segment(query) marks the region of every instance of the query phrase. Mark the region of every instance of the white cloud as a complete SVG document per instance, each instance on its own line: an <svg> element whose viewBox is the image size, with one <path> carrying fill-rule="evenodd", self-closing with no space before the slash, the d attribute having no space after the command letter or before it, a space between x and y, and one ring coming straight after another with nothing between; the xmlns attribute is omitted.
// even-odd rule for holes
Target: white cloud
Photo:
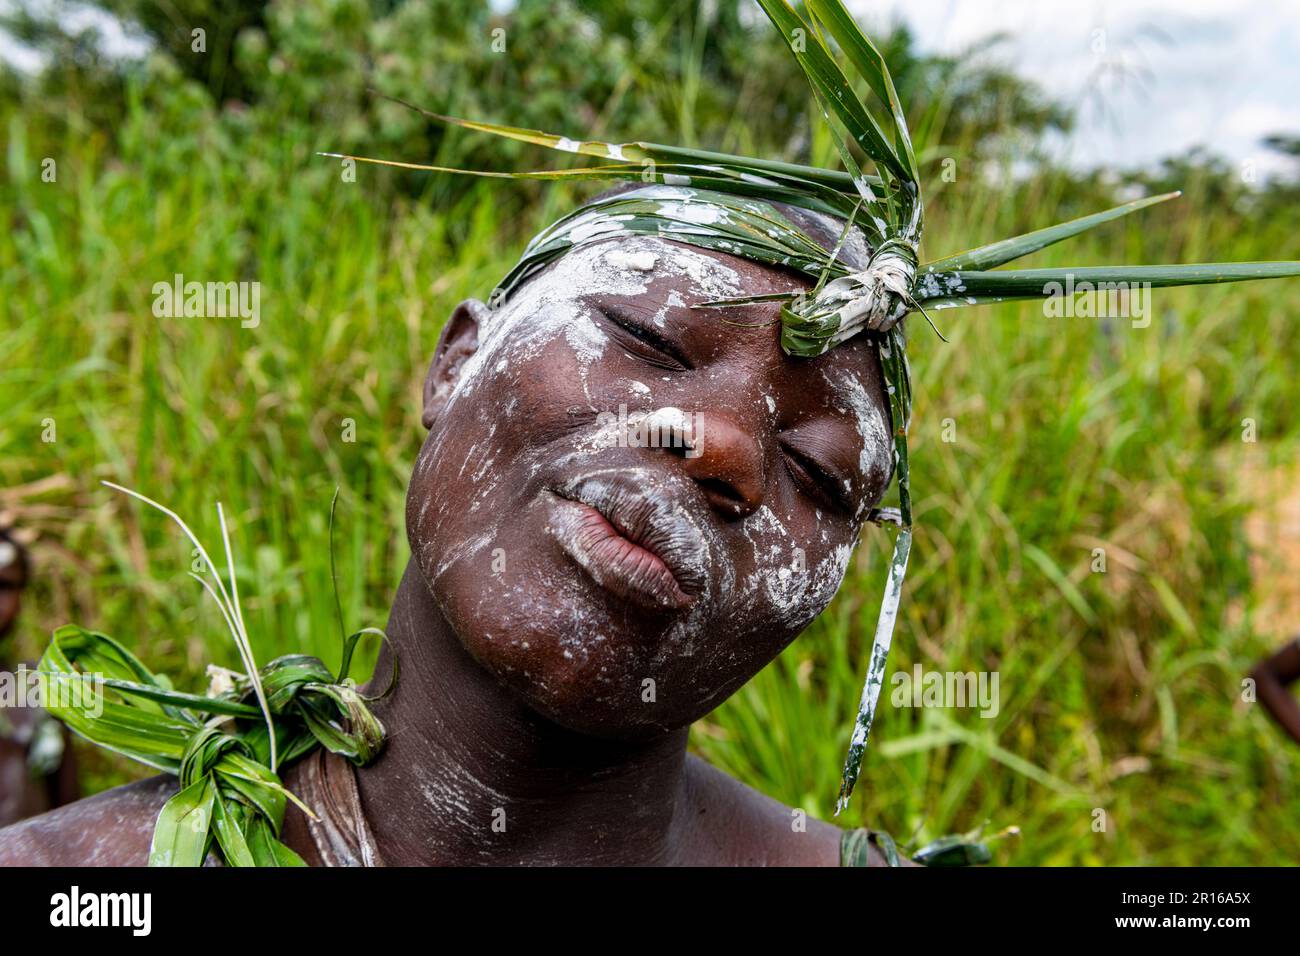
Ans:
<svg viewBox="0 0 1300 956"><path fill-rule="evenodd" d="M1128 162L1142 165L1201 143L1236 161L1254 160L1263 171L1281 162L1260 146L1259 139L1272 132L1300 132L1300 18L1294 0L1132 0L1122 3L1093 0L999 0L848 0L849 6L866 26L900 19L912 28L923 52L956 53L996 31L1010 35L1001 54L1019 73L1035 78L1052 97L1081 106L1078 129L1062 147L1069 162L1087 166L1123 157ZM1131 79L1123 84L1114 79L1125 72Z"/></svg>

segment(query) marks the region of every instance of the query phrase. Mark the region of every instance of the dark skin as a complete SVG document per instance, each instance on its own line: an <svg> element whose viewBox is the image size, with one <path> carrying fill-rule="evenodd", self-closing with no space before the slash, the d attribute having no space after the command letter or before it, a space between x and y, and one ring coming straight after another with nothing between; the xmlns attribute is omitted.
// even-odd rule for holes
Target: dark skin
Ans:
<svg viewBox="0 0 1300 956"><path fill-rule="evenodd" d="M30 733L39 713L27 708L7 709L2 716L8 725L9 733L0 733L0 827L42 813L76 799L79 794L75 766L66 732L64 758L55 772L42 777L34 777L28 763L28 750L24 738ZM0 565L0 649L4 648L21 610L21 595L27 584L26 565L20 559ZM0 671L13 672L14 668L0 655ZM6 538L5 545L18 546Z"/></svg>
<svg viewBox="0 0 1300 956"><path fill-rule="evenodd" d="M21 610L21 595L26 586L26 571L23 564L19 560L14 560L0 566L0 641L7 640ZM5 544L10 543L5 538Z"/></svg>
<svg viewBox="0 0 1300 956"><path fill-rule="evenodd" d="M1285 732L1296 742L1300 744L1300 703L1288 688L1300 679L1300 637L1256 665L1250 676L1256 681L1257 699Z"/></svg>
<svg viewBox="0 0 1300 956"><path fill-rule="evenodd" d="M374 706L390 735L381 758L357 775L360 799L382 859L389 864L559 864L838 865L840 829L783 806L686 753L688 729L773 659L830 601L870 507L882 496L890 477L892 449L879 362L874 346L857 339L813 360L791 360L780 351L775 305L756 305L721 315L689 306L717 295L717 282L751 295L809 287L802 276L661 240L603 242L569 254L567 266L539 276L494 314L475 300L460 304L447 324L425 383L423 421L429 432L408 491L407 528L413 555L397 593L377 674L388 675L391 652L402 661L396 692ZM157 810L174 787L157 779L117 789L0 834L0 863L143 863ZM693 417L690 455L681 447L621 447L597 417L623 403L633 415L671 407ZM283 838L310 861L317 859L300 815L291 809ZM655 266L612 267L600 258L617 251L654 257ZM86 836L111 823L111 840Z"/></svg>

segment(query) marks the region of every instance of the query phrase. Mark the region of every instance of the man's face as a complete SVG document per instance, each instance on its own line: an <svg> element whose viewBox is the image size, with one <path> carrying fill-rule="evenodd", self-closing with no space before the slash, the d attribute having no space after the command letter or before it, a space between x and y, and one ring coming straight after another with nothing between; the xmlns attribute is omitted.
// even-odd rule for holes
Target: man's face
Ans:
<svg viewBox="0 0 1300 956"><path fill-rule="evenodd" d="M685 725L711 710L778 654L831 601L864 520L889 483L894 451L875 346L856 339L816 359L789 359L779 349L778 305L692 310L709 299L805 289L809 284L777 269L651 237L632 237L579 247L527 283L496 313L463 307L453 316L426 387L426 422L431 427L408 490L407 524L414 556L448 622L470 654L540 713L573 730L615 737L644 736ZM473 311L488 319L476 328Z"/></svg>

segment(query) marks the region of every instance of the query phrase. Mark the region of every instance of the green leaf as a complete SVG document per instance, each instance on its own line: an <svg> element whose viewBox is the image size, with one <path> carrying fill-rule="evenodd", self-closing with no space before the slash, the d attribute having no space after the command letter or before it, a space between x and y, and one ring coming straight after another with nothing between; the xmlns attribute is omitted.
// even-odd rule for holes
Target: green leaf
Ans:
<svg viewBox="0 0 1300 956"><path fill-rule="evenodd" d="M160 813L156 824L148 860L149 866L201 866L206 855L212 821L215 788L210 777L206 775L168 800Z"/></svg>
<svg viewBox="0 0 1300 956"><path fill-rule="evenodd" d="M148 700L209 714L244 717L257 717L261 713L256 707L225 698L205 696L160 689L156 687L111 679L103 679L103 685L136 700ZM90 680L92 675L83 675L84 679Z"/></svg>
<svg viewBox="0 0 1300 956"><path fill-rule="evenodd" d="M250 824L248 832L248 843L256 865L260 867L306 867L305 861L291 849L277 839L269 826L261 817L255 817Z"/></svg>
<svg viewBox="0 0 1300 956"><path fill-rule="evenodd" d="M454 126L572 154L583 154L632 164L639 176L647 160L656 163L684 163L705 167L713 166L758 175L775 175L792 176L814 182L845 194L857 195L858 189L851 176L841 171L700 149L640 141L619 143L574 139L538 130L474 121L433 112L395 97L373 91L376 95L415 111L440 124ZM324 153L335 158L351 158L369 162L386 162L334 153ZM436 167L412 164L386 163L416 169L440 169ZM878 177L868 177L869 185L878 186L882 183ZM465 170L444 169L450 172L467 172L476 175L492 175ZM509 177L508 173L495 175Z"/></svg>
<svg viewBox="0 0 1300 956"><path fill-rule="evenodd" d="M218 842L227 865L238 867L252 867L258 865L246 839L244 831L250 818L247 809L237 804L229 809L224 798L218 796L213 803L213 824Z"/></svg>
<svg viewBox="0 0 1300 956"><path fill-rule="evenodd" d="M791 51L809 83L834 135L833 139L840 158L863 200L867 203L874 221L896 223L887 182L884 189L886 203L863 178L863 173L849 147L848 139L857 143L883 172L888 170L901 180L907 180L907 174L873 118L856 97L849 82L824 46L818 33L795 13L784 0L758 0ZM831 120L832 114L844 125L847 139ZM878 224L877 230L884 238L884 230Z"/></svg>
<svg viewBox="0 0 1300 956"><path fill-rule="evenodd" d="M993 268L1094 228L1099 225L1120 218L1138 210L1179 197L1181 193L1176 191L1137 200L1100 212L1025 234L993 243L949 257L928 263L924 267L926 272L940 272L962 270L981 270Z"/></svg>
<svg viewBox="0 0 1300 956"><path fill-rule="evenodd" d="M860 29L840 0L809 0L808 7L814 16L823 23L879 99L888 105L894 130L897 157L905 163L907 175L914 184L919 178L905 114L883 56L871 41Z"/></svg>
<svg viewBox="0 0 1300 956"><path fill-rule="evenodd" d="M1172 287L1300 276L1300 262L1288 262L1212 263L1181 265L1118 266L1085 267L1069 269L1050 268L1010 271L975 271L927 272L918 278L915 297L923 306L961 306L1020 299L1041 299L1063 294L1071 284L1076 289L1084 282L1096 289L1101 284L1148 285L1152 287Z"/></svg>

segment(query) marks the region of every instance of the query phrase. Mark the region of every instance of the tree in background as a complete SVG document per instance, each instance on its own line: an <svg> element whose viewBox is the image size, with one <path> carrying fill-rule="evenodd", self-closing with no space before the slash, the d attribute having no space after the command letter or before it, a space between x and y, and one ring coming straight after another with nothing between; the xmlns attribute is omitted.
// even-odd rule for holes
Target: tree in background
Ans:
<svg viewBox="0 0 1300 956"><path fill-rule="evenodd" d="M439 112L492 118L515 125L596 134L614 128L651 141L683 141L718 148L805 159L820 146L809 139L807 92L786 52L767 40L755 6L743 0L708 3L652 0L523 0L498 13L484 0L298 0L294 2L102 0L85 6L114 19L152 51L144 63L107 57L86 17L68 18L66 6L8 14L0 26L46 56L46 69L22 82L10 75L1 91L7 100L21 95L26 110L48 111L52 120L112 131L126 106L128 82L138 82L146 99L163 87L184 86L198 94L190 106L248 113L241 125L262 135L290 138L295 132L326 148L489 169L518 168L531 154L526 146L490 143L437 130L416 114L367 94L370 87ZM916 104L919 142L974 161L994 156L1010 140L1023 149L1049 130L1068 128L1069 112L992 58L997 40L982 43L970 56L923 56L906 27L894 25L882 44L905 102ZM408 177L407 188L423 189L428 177Z"/></svg>

